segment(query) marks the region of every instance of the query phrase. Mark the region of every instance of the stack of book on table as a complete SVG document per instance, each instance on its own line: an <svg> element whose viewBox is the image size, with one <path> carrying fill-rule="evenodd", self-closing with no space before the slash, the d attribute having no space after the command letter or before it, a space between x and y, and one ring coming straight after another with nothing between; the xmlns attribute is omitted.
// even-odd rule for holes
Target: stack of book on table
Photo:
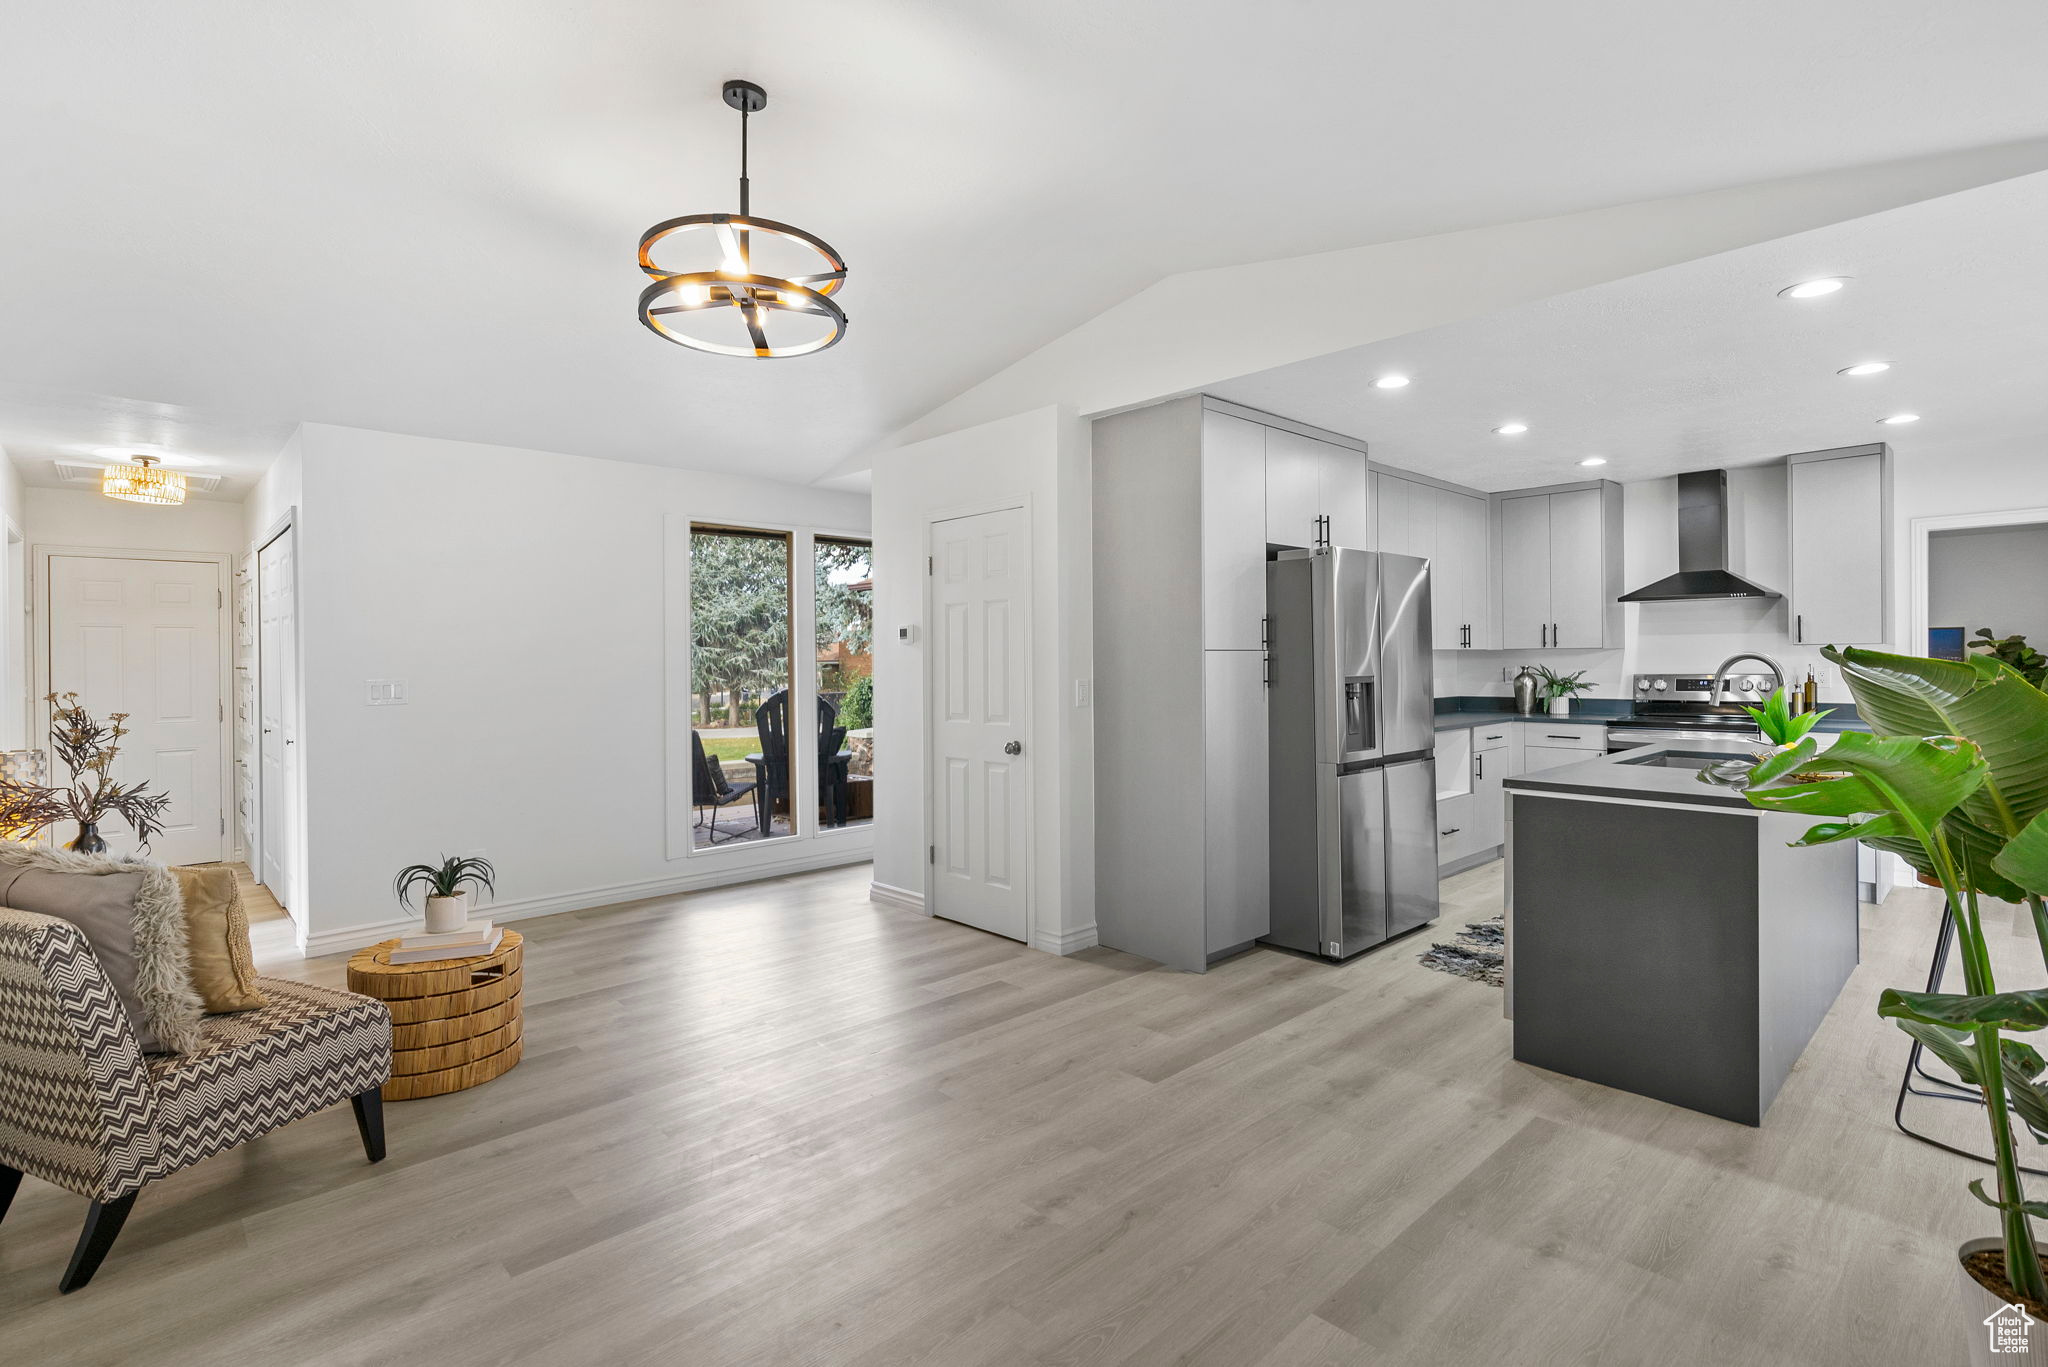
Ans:
<svg viewBox="0 0 2048 1367"><path fill-rule="evenodd" d="M469 921L461 930L437 934L422 934L403 937L396 948L390 952L388 961L394 965L467 958L488 955L496 950L503 936L502 928L494 927L489 919Z"/></svg>

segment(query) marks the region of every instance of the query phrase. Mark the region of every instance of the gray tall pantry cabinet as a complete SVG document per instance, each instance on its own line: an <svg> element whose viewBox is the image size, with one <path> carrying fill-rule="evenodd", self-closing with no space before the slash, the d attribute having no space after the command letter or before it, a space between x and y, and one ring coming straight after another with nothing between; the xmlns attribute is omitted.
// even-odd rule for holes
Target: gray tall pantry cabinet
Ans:
<svg viewBox="0 0 2048 1367"><path fill-rule="evenodd" d="M1265 565L1269 546L1308 547L1324 525L1335 544L1371 545L1365 444L1199 395L1099 419L1092 436L1097 920L1100 943L1192 972L1256 939L1269 929Z"/></svg>

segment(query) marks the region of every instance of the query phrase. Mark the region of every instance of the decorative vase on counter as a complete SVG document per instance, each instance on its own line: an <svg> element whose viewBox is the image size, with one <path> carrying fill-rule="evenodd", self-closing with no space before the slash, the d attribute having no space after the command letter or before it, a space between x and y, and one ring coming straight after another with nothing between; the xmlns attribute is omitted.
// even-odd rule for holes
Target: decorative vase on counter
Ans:
<svg viewBox="0 0 2048 1367"><path fill-rule="evenodd" d="M426 934L444 934L462 930L468 924L470 891L466 890L450 896L430 896L426 899L424 917Z"/></svg>
<svg viewBox="0 0 2048 1367"><path fill-rule="evenodd" d="M1512 681L1517 714L1525 716L1534 714L1540 690L1540 680L1532 667L1524 666Z"/></svg>
<svg viewBox="0 0 2048 1367"><path fill-rule="evenodd" d="M80 824L77 836L64 847L69 851L86 854L104 854L108 848L106 841L99 835L96 822L85 822Z"/></svg>
<svg viewBox="0 0 2048 1367"><path fill-rule="evenodd" d="M1570 716L1571 701L1569 697L1560 696L1549 699L1547 706L1548 714L1552 716Z"/></svg>

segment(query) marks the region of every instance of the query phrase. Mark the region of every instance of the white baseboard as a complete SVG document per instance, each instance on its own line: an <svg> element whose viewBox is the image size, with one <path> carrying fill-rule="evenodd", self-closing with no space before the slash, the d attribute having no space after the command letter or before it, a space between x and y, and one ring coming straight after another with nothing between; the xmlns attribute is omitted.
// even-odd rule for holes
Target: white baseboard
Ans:
<svg viewBox="0 0 2048 1367"><path fill-rule="evenodd" d="M496 924L768 879L789 874L871 861L871 851L859 849L822 851L775 862L716 868L662 878L595 887L539 897L484 903L476 908ZM411 917L344 927L300 937L300 951L310 957L353 951L418 928L421 920Z"/></svg>
<svg viewBox="0 0 2048 1367"><path fill-rule="evenodd" d="M1083 927L1063 932L1042 930L1035 933L1032 942L1034 947L1058 955L1069 955L1095 946L1099 943L1097 925L1092 922Z"/></svg>
<svg viewBox="0 0 2048 1367"><path fill-rule="evenodd" d="M869 901L927 915L924 897L920 892L878 882L870 882Z"/></svg>

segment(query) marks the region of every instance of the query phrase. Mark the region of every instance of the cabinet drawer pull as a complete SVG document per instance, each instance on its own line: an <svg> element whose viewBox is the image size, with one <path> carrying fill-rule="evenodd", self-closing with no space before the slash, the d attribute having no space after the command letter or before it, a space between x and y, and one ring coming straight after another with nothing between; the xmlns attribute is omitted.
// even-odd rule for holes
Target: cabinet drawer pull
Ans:
<svg viewBox="0 0 2048 1367"><path fill-rule="evenodd" d="M1570 741L1575 743L1581 741L1582 737L1576 735L1566 734L1546 733L1546 738Z"/></svg>
<svg viewBox="0 0 2048 1367"><path fill-rule="evenodd" d="M1447 836L1459 833L1462 828L1451 828L1440 830L1440 835Z"/></svg>

